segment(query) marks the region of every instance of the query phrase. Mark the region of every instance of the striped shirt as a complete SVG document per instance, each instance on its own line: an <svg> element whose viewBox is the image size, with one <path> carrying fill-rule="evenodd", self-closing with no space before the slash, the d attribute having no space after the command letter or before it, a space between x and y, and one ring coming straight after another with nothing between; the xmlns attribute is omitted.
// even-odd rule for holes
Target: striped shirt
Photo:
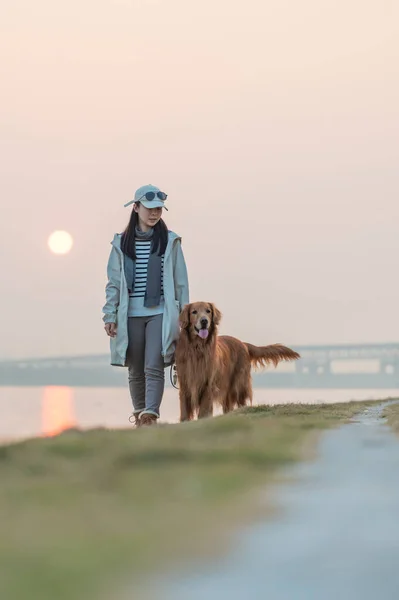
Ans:
<svg viewBox="0 0 399 600"><path fill-rule="evenodd" d="M161 267L161 302L159 306L150 308L144 307L144 303L147 281L148 263L151 251L152 240L136 240L136 251L135 274L133 290L129 295L129 309L128 316L146 316L152 314L158 314L163 312L164 292L163 288L164 266L164 256L162 256Z"/></svg>

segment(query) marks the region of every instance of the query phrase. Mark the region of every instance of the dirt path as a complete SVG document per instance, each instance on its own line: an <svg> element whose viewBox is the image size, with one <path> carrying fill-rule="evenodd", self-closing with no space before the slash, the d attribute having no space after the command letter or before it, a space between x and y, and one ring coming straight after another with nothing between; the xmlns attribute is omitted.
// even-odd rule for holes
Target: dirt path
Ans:
<svg viewBox="0 0 399 600"><path fill-rule="evenodd" d="M295 480L277 490L276 501L284 510L275 520L255 525L237 535L234 552L209 566L198 566L191 572L185 568L186 578L160 582L162 591L150 596L164 600L219 600L226 597L230 600L258 599L289 600L374 600L378 597L388 600L397 600L399 592L399 440L388 428L380 416L387 403L367 410L352 423L324 434L316 461L302 465L294 470Z"/></svg>

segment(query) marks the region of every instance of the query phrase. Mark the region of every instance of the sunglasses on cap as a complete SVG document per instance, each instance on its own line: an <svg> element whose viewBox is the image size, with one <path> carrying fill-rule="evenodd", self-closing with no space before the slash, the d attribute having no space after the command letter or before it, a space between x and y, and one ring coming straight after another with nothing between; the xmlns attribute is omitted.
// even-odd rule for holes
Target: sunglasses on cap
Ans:
<svg viewBox="0 0 399 600"><path fill-rule="evenodd" d="M163 192L160 191L156 192L152 191L148 191L140 197L136 199L130 201L124 205L126 207L132 204L137 203L138 203L145 200L146 201L151 202L157 199L163 203L166 199L167 198L167 194ZM164 206L165 210L167 210L166 206Z"/></svg>
<svg viewBox="0 0 399 600"><path fill-rule="evenodd" d="M164 194L166 193L160 191L156 193L151 191L152 192L148 192L141 197L137 200L135 201L137 202L141 201L144 197L147 201L153 201L157 196L159 200L160 200L164 202L167 198L167 194Z"/></svg>

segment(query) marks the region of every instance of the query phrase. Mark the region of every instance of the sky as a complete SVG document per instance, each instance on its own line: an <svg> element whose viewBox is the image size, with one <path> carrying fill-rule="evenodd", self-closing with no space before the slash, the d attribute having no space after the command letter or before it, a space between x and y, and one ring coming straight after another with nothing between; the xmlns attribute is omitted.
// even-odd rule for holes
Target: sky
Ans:
<svg viewBox="0 0 399 600"><path fill-rule="evenodd" d="M399 341L398 225L399 221L399 3L393 0L203 0L195 3L188 0L2 0L0 7L0 173L1 315L0 358L106 353L110 347L101 322L110 240L126 226L131 208L122 207L142 184L152 183L168 193L167 225L182 236L190 281L191 299L214 301L224 314L221 331L260 345L277 342L293 345ZM47 238L56 229L68 230L74 238L73 250L64 257L50 253Z"/></svg>

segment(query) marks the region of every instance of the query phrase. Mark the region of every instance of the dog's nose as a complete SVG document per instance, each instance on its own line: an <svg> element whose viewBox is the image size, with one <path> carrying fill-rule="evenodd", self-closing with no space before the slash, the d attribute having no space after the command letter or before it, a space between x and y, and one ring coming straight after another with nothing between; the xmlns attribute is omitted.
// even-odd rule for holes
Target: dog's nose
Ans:
<svg viewBox="0 0 399 600"><path fill-rule="evenodd" d="M200 322L202 327L202 328L206 328L208 324L208 320L206 318L202 318Z"/></svg>

